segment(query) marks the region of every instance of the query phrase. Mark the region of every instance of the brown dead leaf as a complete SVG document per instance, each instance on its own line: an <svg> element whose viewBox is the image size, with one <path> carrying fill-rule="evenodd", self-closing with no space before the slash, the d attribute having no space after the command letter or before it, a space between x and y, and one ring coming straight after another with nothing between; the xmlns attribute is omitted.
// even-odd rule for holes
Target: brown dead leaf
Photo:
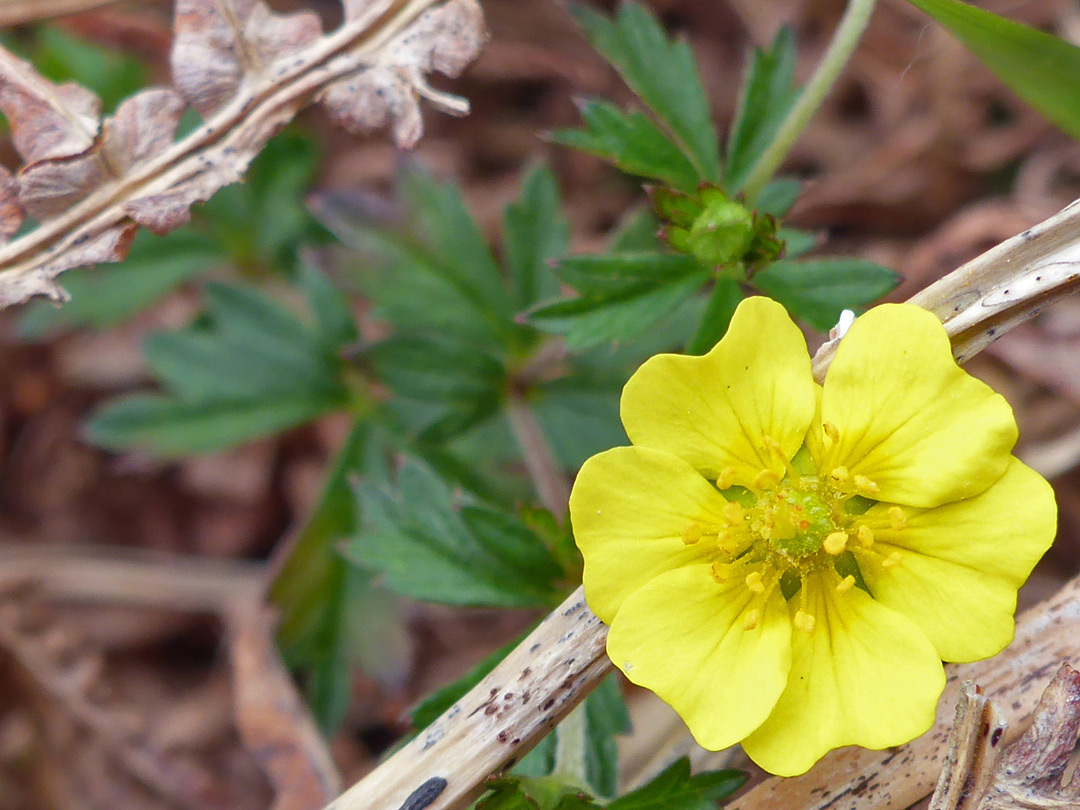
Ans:
<svg viewBox="0 0 1080 810"><path fill-rule="evenodd" d="M1061 783L1080 732L1080 673L1063 663L1043 694L1033 713L1030 726L1020 739L1003 751L998 746L1007 728L998 709L972 685L965 685L949 741L949 750L939 783L930 804L930 810L1048 810L1052 808L1074 808L1080 806L1080 779L1073 778L1066 786Z"/></svg>
<svg viewBox="0 0 1080 810"><path fill-rule="evenodd" d="M273 810L310 810L321 807L337 795L340 789L340 778L322 738L279 657L273 638L273 623L270 610L251 601L238 604L229 617L231 635L229 648L233 671L235 720L242 739L274 786L275 796Z"/></svg>
<svg viewBox="0 0 1080 810"><path fill-rule="evenodd" d="M18 231L25 217L25 212L18 198L19 188L18 183L10 172L6 168L0 167L0 243L5 243Z"/></svg>

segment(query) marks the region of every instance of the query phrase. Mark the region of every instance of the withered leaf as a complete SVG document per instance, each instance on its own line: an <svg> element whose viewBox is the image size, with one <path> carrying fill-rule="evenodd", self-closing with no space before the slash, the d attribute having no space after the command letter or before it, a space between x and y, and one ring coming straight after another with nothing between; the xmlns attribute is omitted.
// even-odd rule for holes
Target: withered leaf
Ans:
<svg viewBox="0 0 1080 810"><path fill-rule="evenodd" d="M323 90L319 98L339 123L354 133L364 132L390 125L396 144L406 147L414 146L423 132L419 101L421 96L450 114L464 114L469 109L462 99L431 89L424 76L434 70L454 78L477 56L487 37L481 9L476 0L451 0L441 6L427 10L396 37L382 52L381 58L368 67L330 84ZM349 13L359 14L365 4L358 0L345 6Z"/></svg>
<svg viewBox="0 0 1080 810"><path fill-rule="evenodd" d="M99 131L101 103L95 94L76 84L54 84L38 74L30 64L16 57L4 49L0 49L0 108L9 121L15 148L26 163L79 154L93 145Z"/></svg>
<svg viewBox="0 0 1080 810"><path fill-rule="evenodd" d="M0 165L0 243L7 242L19 229L25 217L25 213L18 196L19 186L13 175L5 168Z"/></svg>
<svg viewBox="0 0 1080 810"><path fill-rule="evenodd" d="M272 63L298 52L321 36L321 26L317 16L306 11L282 16L273 12L260 0L177 0L174 29L175 36L171 59L174 83L188 102L202 115L210 116L233 99L243 80L262 75Z"/></svg>

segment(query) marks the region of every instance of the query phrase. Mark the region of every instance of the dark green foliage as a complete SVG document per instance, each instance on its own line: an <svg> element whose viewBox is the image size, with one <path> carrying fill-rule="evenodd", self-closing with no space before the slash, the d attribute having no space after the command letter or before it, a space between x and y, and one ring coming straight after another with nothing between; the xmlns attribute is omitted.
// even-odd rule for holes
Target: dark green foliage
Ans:
<svg viewBox="0 0 1080 810"><path fill-rule="evenodd" d="M970 4L953 0L908 0L944 26L988 66L1001 81L1049 119L1075 138L1080 137L1080 48L1053 35L1004 18Z"/></svg>
<svg viewBox="0 0 1080 810"><path fill-rule="evenodd" d="M689 759L681 758L646 785L610 803L607 810L715 810L717 802L731 795L743 785L748 777L746 773L734 770L709 771L690 776Z"/></svg>
<svg viewBox="0 0 1080 810"><path fill-rule="evenodd" d="M251 288L213 283L206 286L208 305L205 317L188 328L149 336L144 347L147 362L165 393L129 395L110 402L94 414L86 429L90 440L102 446L119 449L138 448L166 457L217 450L263 435L278 432L349 405L351 393L344 383L339 353L344 343L356 338L355 332L344 319L342 301L319 271L306 267L304 285L315 322L311 327L261 293Z"/></svg>
<svg viewBox="0 0 1080 810"><path fill-rule="evenodd" d="M794 34L791 28L783 27L777 34L769 51L755 50L744 77L739 103L727 142L724 176L726 189L733 194L739 191L756 162L768 146L799 94L792 84L796 52Z"/></svg>
<svg viewBox="0 0 1080 810"><path fill-rule="evenodd" d="M583 5L573 6L573 13L586 32L593 45L619 72L622 77L647 106L697 171L700 179L717 183L720 178L720 162L715 129L693 55L688 45L683 41L670 42L658 20L642 4L626 3L621 6L615 19L611 19Z"/></svg>
<svg viewBox="0 0 1080 810"><path fill-rule="evenodd" d="M364 482L357 487L357 498L363 523L345 551L351 560L378 575L380 581L393 591L418 599L458 605L525 606L547 606L556 603L561 595L559 584L563 571L541 539L511 514L458 497L425 465L410 460L401 468L395 488L391 491Z"/></svg>
<svg viewBox="0 0 1080 810"><path fill-rule="evenodd" d="M756 275L753 280L758 289L782 303L795 315L805 320L818 330L826 331L836 324L841 311L846 308L857 309L869 304L895 288L901 279L896 273L875 263L858 259L823 259L807 261L777 261Z"/></svg>

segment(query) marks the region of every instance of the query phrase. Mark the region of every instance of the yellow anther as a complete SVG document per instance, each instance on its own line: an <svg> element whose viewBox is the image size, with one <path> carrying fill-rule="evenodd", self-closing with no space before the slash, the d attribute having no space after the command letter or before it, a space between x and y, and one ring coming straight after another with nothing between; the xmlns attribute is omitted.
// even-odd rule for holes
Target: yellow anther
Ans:
<svg viewBox="0 0 1080 810"><path fill-rule="evenodd" d="M743 629L746 631L750 631L755 629L759 626L760 620L760 610L756 609L752 609L745 614L743 622Z"/></svg>
<svg viewBox="0 0 1080 810"><path fill-rule="evenodd" d="M728 523L734 525L743 522L744 510L740 504L734 501L730 501L723 507L723 514Z"/></svg>
<svg viewBox="0 0 1080 810"><path fill-rule="evenodd" d="M754 489L771 489L779 482L780 476L776 471L766 469L757 475L753 482Z"/></svg>
<svg viewBox="0 0 1080 810"><path fill-rule="evenodd" d="M793 620L795 627L805 632L809 633L813 631L816 623L815 617L801 610L797 610Z"/></svg>
<svg viewBox="0 0 1080 810"><path fill-rule="evenodd" d="M778 455L783 455L783 449L780 443L774 437L765 435L763 438L763 442L768 450Z"/></svg>
<svg viewBox="0 0 1080 810"><path fill-rule="evenodd" d="M721 471L716 483L716 485L719 489L724 490L729 489L734 484L738 474L737 470L733 467L726 467Z"/></svg>
<svg viewBox="0 0 1080 810"><path fill-rule="evenodd" d="M834 444L839 441L839 432L836 426L830 422L824 422L822 426L825 436Z"/></svg>
<svg viewBox="0 0 1080 810"><path fill-rule="evenodd" d="M765 589L765 585L762 581L762 574L758 571L754 571L747 575L745 579L745 583L748 589L755 593L763 593Z"/></svg>
<svg viewBox="0 0 1080 810"><path fill-rule="evenodd" d="M860 490L871 493L875 493L879 492L879 486L870 479L862 475L856 475L854 479L855 487Z"/></svg>
<svg viewBox="0 0 1080 810"><path fill-rule="evenodd" d="M847 575L838 583L835 589L837 593L842 594L850 590L855 584L855 579L853 575Z"/></svg>
<svg viewBox="0 0 1080 810"><path fill-rule="evenodd" d="M869 549L874 545L874 534L872 530L869 526L863 525L859 527L857 534L857 538L862 547Z"/></svg>
<svg viewBox="0 0 1080 810"><path fill-rule="evenodd" d="M888 513L892 529L898 531L905 527L906 523L906 517L902 509L898 506L893 506L889 508Z"/></svg>
<svg viewBox="0 0 1080 810"><path fill-rule="evenodd" d="M849 536L844 531L837 531L827 535L822 544L823 550L827 553L834 556L840 554L845 550Z"/></svg>
<svg viewBox="0 0 1080 810"><path fill-rule="evenodd" d="M848 480L849 474L849 469L845 466L842 465L835 468L830 472L829 477L837 483L842 483Z"/></svg>
<svg viewBox="0 0 1080 810"><path fill-rule="evenodd" d="M901 554L898 552L894 552L882 561L882 567L887 568L892 568L897 566L901 562L902 558Z"/></svg>
<svg viewBox="0 0 1080 810"><path fill-rule="evenodd" d="M737 539L729 536L721 535L718 538L718 548L723 552L729 555L735 555L739 550L739 544Z"/></svg>
<svg viewBox="0 0 1080 810"><path fill-rule="evenodd" d="M727 583L729 579L729 576L724 564L715 561L712 565L710 570L712 577L717 583L722 585Z"/></svg>
<svg viewBox="0 0 1080 810"><path fill-rule="evenodd" d="M685 545L694 545L701 539L702 533L702 528L700 524L696 523L692 523L684 528L682 534L682 539Z"/></svg>

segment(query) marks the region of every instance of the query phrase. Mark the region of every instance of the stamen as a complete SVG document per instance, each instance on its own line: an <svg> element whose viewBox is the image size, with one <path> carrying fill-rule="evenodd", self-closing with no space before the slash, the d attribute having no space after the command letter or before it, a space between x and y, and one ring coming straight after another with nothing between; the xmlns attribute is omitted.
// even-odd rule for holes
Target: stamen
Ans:
<svg viewBox="0 0 1080 810"><path fill-rule="evenodd" d="M873 531L868 525L863 525L859 527L857 534L857 538L862 547L869 549L873 546L875 540Z"/></svg>
<svg viewBox="0 0 1080 810"><path fill-rule="evenodd" d="M721 471L716 483L717 487L722 490L729 489L734 484L738 474L737 470L733 467L726 467Z"/></svg>
<svg viewBox="0 0 1080 810"><path fill-rule="evenodd" d="M765 586L762 581L762 574L758 571L754 571L746 576L745 583L748 589L755 593L763 593L765 589Z"/></svg>
<svg viewBox="0 0 1080 810"><path fill-rule="evenodd" d="M902 560L902 555L898 552L894 552L881 562L882 568L892 568L897 566Z"/></svg>
<svg viewBox="0 0 1080 810"><path fill-rule="evenodd" d="M772 489L779 481L781 476L775 471L767 468L757 475L753 482L754 489Z"/></svg>
<svg viewBox="0 0 1080 810"><path fill-rule="evenodd" d="M835 589L838 594L843 594L850 590L855 584L855 577L852 575L847 575L838 583Z"/></svg>
<svg viewBox="0 0 1080 810"><path fill-rule="evenodd" d="M702 526L697 523L693 523L685 527L682 534L682 541L687 545L693 545L700 541L702 534Z"/></svg>
<svg viewBox="0 0 1080 810"><path fill-rule="evenodd" d="M816 624L815 618L811 615L802 610L798 610L795 615L793 621L795 627L805 632L810 633L813 631Z"/></svg>
<svg viewBox="0 0 1080 810"><path fill-rule="evenodd" d="M729 580L730 576L727 571L725 571L726 564L715 562L711 566L710 571L711 575L715 582L722 585L726 584Z"/></svg>
<svg viewBox="0 0 1080 810"><path fill-rule="evenodd" d="M765 445L783 464L788 474L793 480L797 480L800 476L799 474L785 454L781 445L776 439L770 436L764 436L763 439Z"/></svg>
<svg viewBox="0 0 1080 810"><path fill-rule="evenodd" d="M822 544L823 550L827 553L834 556L840 554L845 550L848 539L847 533L842 531L837 531L829 534L824 540Z"/></svg>
<svg viewBox="0 0 1080 810"><path fill-rule="evenodd" d="M724 518L732 525L740 524L743 520L744 516L744 509L738 502L730 501L725 504L723 511Z"/></svg>
<svg viewBox="0 0 1080 810"><path fill-rule="evenodd" d="M862 475L856 475L854 479L855 488L874 494L878 493L880 489L878 485L870 479Z"/></svg>
<svg viewBox="0 0 1080 810"><path fill-rule="evenodd" d="M739 550L739 545L738 540L726 532L718 534L717 548L722 552L728 555L734 556Z"/></svg>
<svg viewBox="0 0 1080 810"><path fill-rule="evenodd" d="M845 466L842 465L835 468L829 473L829 477L834 483L839 484L846 482L849 476L849 469Z"/></svg>
<svg viewBox="0 0 1080 810"><path fill-rule="evenodd" d="M839 440L839 432L837 427L831 422L824 422L822 426L826 438L828 438L835 445Z"/></svg>
<svg viewBox="0 0 1080 810"><path fill-rule="evenodd" d="M891 506L888 511L892 529L896 531L903 529L906 525L906 517L902 509L898 506Z"/></svg>
<svg viewBox="0 0 1080 810"><path fill-rule="evenodd" d="M760 618L760 610L756 609L752 609L746 613L743 623L743 629L746 631L750 631L755 629L759 626Z"/></svg>

